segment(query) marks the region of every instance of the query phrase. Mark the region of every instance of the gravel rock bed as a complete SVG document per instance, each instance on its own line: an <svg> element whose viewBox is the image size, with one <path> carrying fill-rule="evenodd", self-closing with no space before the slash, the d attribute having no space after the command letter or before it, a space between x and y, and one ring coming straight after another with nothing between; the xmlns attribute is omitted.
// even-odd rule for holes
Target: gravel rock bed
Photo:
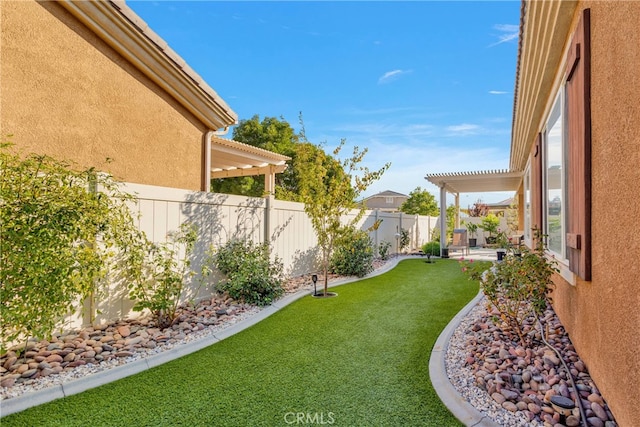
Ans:
<svg viewBox="0 0 640 427"><path fill-rule="evenodd" d="M488 312L484 298L469 313L457 327L449 343L445 356L446 373L457 392L474 407L498 424L504 426L582 426L579 408L575 408L569 416L563 416L551 406L551 397L557 395L567 397L576 402L576 395L563 364L554 351L542 343L539 332L532 332L537 338L532 348L522 347L518 339L512 340L492 319L498 312ZM584 362L580 359L553 309L549 306L542 319L548 330L548 342L558 350L571 371L585 412L588 426L601 427L616 427L615 419L590 376Z"/></svg>
<svg viewBox="0 0 640 427"><path fill-rule="evenodd" d="M27 345L26 358L11 350L0 358L0 400L8 399L30 392L61 384L166 351L171 349L214 334L258 313L262 308L235 302L228 298L217 296L210 300L204 300L194 306L181 307L177 323L171 327L163 329L158 328L149 319L131 320L123 320L116 322L53 335L49 340L29 341Z"/></svg>
<svg viewBox="0 0 640 427"><path fill-rule="evenodd" d="M235 324L260 312L262 308L237 302L225 295L217 295L194 304L180 307L177 321L170 328L160 329L149 319L123 320L53 335L49 340L29 341L24 356L17 353L17 348L11 349L0 358L0 400L14 398L23 394L65 383L166 351L215 334ZM312 290L311 274L288 279L284 284L285 296L305 289ZM324 275L318 274L317 290L322 288ZM385 261L377 260L374 264L375 270L385 265ZM327 277L332 282L345 277L332 274Z"/></svg>

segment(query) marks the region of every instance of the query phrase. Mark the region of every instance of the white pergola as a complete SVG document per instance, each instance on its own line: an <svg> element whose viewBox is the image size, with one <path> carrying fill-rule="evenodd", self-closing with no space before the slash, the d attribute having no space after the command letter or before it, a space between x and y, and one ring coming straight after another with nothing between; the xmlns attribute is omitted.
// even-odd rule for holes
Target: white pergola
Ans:
<svg viewBox="0 0 640 427"><path fill-rule="evenodd" d="M273 194L275 189L275 175L284 171L287 167L286 162L291 159L286 156L236 141L219 137L213 136L210 142L207 170L209 174L207 184L214 178L224 178L261 175L265 175L265 194Z"/></svg>
<svg viewBox="0 0 640 427"><path fill-rule="evenodd" d="M427 174L425 177L428 181L440 188L440 236L446 236L446 193L449 192L455 196L456 218L456 222L455 226L459 228L459 199L460 193L511 191L516 192L522 184L523 172L519 171L501 170L496 170L492 171L457 172L438 174ZM440 241L441 253L443 248L447 245L446 238L441 237ZM519 207L523 204L519 202Z"/></svg>

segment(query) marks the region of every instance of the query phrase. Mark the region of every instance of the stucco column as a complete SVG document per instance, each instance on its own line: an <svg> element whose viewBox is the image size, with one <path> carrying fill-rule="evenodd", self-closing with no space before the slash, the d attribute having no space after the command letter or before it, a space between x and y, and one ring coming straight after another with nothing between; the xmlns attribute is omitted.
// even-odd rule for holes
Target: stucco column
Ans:
<svg viewBox="0 0 640 427"><path fill-rule="evenodd" d="M447 248L446 225L446 209L447 211L446 202L446 192L445 185L444 182L440 188L440 239L441 257L443 254L443 249Z"/></svg>
<svg viewBox="0 0 640 427"><path fill-rule="evenodd" d="M454 228L460 228L460 205L459 200L460 202L460 197L459 193L455 193L455 220L454 224L455 224Z"/></svg>
<svg viewBox="0 0 640 427"><path fill-rule="evenodd" d="M270 164L268 169L269 169L265 174L265 181L264 185L265 189L265 194L273 195L275 191L275 166Z"/></svg>

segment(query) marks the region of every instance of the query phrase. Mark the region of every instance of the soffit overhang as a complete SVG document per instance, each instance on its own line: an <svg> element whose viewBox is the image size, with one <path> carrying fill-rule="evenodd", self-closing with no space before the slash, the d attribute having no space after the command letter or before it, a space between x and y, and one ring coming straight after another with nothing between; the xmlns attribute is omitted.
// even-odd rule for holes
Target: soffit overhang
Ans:
<svg viewBox="0 0 640 427"><path fill-rule="evenodd" d="M550 103L550 99L557 84L557 77L561 68L569 32L578 1L570 0L523 0L521 10L520 37L515 80L510 166L510 170L524 170L533 144L542 128L542 123Z"/></svg>
<svg viewBox="0 0 640 427"><path fill-rule="evenodd" d="M210 129L216 130L237 124L238 116L207 83L176 53L170 48L166 42L151 30L145 22L122 1L76 1L65 0L58 2L99 37L164 90Z"/></svg>

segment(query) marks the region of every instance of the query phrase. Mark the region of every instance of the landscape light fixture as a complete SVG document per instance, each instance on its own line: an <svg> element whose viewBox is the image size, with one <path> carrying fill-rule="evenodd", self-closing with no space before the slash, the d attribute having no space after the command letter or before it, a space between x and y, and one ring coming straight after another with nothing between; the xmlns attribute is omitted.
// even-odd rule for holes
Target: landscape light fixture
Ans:
<svg viewBox="0 0 640 427"><path fill-rule="evenodd" d="M550 402L554 410L560 414L560 419L563 424L566 420L566 417L572 415L575 405L573 400L569 398L559 395L555 395L551 397Z"/></svg>
<svg viewBox="0 0 640 427"><path fill-rule="evenodd" d="M316 285L318 278L319 277L315 274L314 273L311 277L312 281L314 285L314 291L313 295L315 296L317 293L316 289Z"/></svg>

